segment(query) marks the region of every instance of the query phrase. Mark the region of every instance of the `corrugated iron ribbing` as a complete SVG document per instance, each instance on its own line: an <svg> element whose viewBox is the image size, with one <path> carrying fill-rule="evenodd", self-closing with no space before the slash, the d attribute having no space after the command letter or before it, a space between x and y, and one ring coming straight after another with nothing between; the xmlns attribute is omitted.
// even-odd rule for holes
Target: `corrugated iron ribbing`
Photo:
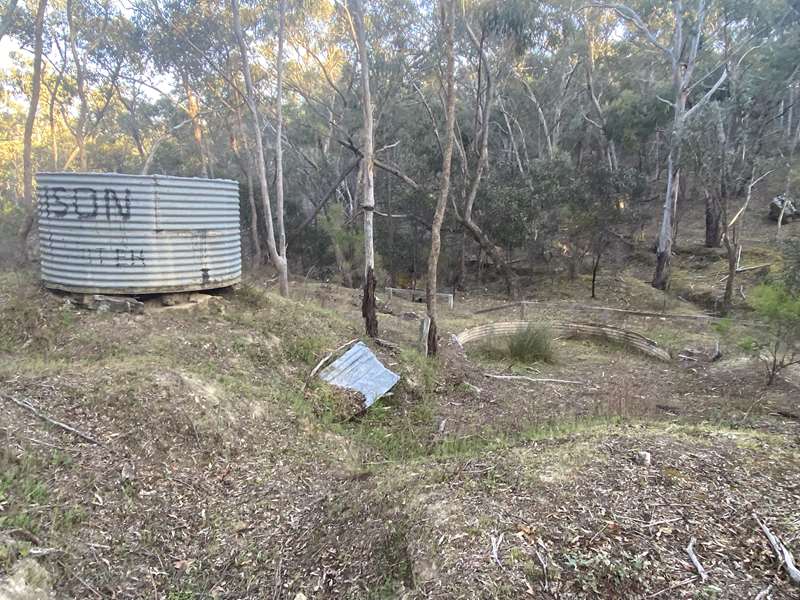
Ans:
<svg viewBox="0 0 800 600"><path fill-rule="evenodd" d="M38 173L37 177L41 274L45 286L74 292L139 294L224 288L241 280L241 244L238 183L229 180L85 173Z"/></svg>

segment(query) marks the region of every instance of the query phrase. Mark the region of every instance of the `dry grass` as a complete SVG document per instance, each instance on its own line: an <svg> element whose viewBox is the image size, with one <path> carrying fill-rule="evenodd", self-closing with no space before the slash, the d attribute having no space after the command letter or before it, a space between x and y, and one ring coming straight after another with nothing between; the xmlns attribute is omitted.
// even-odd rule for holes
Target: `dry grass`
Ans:
<svg viewBox="0 0 800 600"><path fill-rule="evenodd" d="M748 517L754 507L788 540L794 540L800 526L791 516L798 501L797 423L772 415L794 392L780 387L754 407L760 377L730 363L663 365L607 345L556 340L559 362L515 365L512 372L538 377L580 380L583 386L538 385L485 379L485 366L451 347L434 362L411 350L419 324L402 316L420 305L393 301L393 315L381 315L383 335L405 346L399 353L376 349L384 362L402 375L401 385L364 415L354 417L349 397L305 378L322 355L361 332L354 292L333 286L296 287L297 297L287 301L252 284L219 301L220 308L204 312L106 316L74 310L24 277L4 273L5 291L0 298L0 320L6 352L0 365L0 388L103 441L103 447L92 446L4 403L0 431L6 446L0 457L0 574L8 571L33 547L59 550L40 559L63 597L267 598L394 598L645 597L693 577L682 549L691 535L719 593L691 579L674 590L696 597L750 598L770 582L776 599L791 593ZM446 329L477 321L474 310L497 299L462 300L444 318ZM680 322L673 335L710 343L717 334L706 324ZM546 303L530 313L533 320L576 317L567 304ZM624 325L648 335L655 321L619 316ZM647 470L632 461L637 450L651 451L655 463ZM498 563L491 557L492 535L498 543Z"/></svg>

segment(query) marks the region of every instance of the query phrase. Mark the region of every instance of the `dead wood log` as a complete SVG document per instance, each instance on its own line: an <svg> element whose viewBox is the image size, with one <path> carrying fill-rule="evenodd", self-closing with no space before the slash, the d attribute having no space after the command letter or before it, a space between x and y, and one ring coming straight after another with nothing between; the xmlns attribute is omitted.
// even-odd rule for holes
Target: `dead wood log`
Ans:
<svg viewBox="0 0 800 600"><path fill-rule="evenodd" d="M51 418L34 407L29 402L15 398L11 396L0 394L0 398L10 401L22 408L30 412L40 419L48 423L71 433L93 444L102 446L103 444L93 437L69 425Z"/></svg>
<svg viewBox="0 0 800 600"><path fill-rule="evenodd" d="M792 553L782 542L778 536L773 533L764 522L760 520L757 514L753 511L752 515L767 538L778 559L786 571L791 581L796 585L800 585L800 571L797 567Z"/></svg>
<svg viewBox="0 0 800 600"><path fill-rule="evenodd" d="M686 551L690 558L701 579L702 583L706 581L708 577L707 571L705 569L698 558L693 549L694 545L696 542L696 538L692 537L686 549Z"/></svg>

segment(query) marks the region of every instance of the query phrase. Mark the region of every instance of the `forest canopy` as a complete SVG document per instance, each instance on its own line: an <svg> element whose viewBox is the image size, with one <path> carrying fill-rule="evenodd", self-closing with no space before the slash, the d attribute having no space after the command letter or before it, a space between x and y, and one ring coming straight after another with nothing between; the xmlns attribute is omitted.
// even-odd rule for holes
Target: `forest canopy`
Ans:
<svg viewBox="0 0 800 600"><path fill-rule="evenodd" d="M685 207L703 205L706 247L737 246L728 222L760 176L770 173L759 194L796 192L795 154L800 136L800 111L795 110L800 62L800 13L796 2L737 0L636 1L627 4L562 1L335 1L217 2L202 0L6 0L2 11L0 81L0 199L5 237L28 236L35 202L34 172L69 170L231 178L240 182L245 262L256 268L268 260L286 281L289 273L336 280L351 287L363 285L370 268L379 284L460 288L483 267L496 272L512 297L524 279L555 269L574 275L587 265L596 272L612 246L647 239L654 249L652 285L663 290L670 285L670 262Z"/></svg>

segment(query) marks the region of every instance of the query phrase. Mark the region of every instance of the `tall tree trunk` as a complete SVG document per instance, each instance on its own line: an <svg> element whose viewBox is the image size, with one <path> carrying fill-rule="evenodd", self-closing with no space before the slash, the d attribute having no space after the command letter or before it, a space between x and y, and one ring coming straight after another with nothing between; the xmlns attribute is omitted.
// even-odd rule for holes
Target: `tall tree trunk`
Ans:
<svg viewBox="0 0 800 600"><path fill-rule="evenodd" d="M721 226L721 218L722 212L720 206L720 202L711 194L706 191L705 194L705 247L710 248L717 248L720 246L722 233Z"/></svg>
<svg viewBox="0 0 800 600"><path fill-rule="evenodd" d="M427 355L432 356L436 355L438 349L437 328L437 284L438 262L441 246L441 229L444 218L449 193L452 161L455 114L454 57L454 26L456 6L456 0L441 0L440 5L442 24L445 29L447 60L445 76L446 94L446 119L445 134L446 138L442 163L441 188L432 223L431 250L429 257L426 295L429 323L427 345Z"/></svg>
<svg viewBox="0 0 800 600"><path fill-rule="evenodd" d="M373 218L375 205L374 194L374 129L370 88L369 65L363 14L360 0L348 0L353 22L354 30L358 51L361 74L363 125L363 162L362 207L364 222L365 266L362 311L367 335L377 338L378 332L375 295L376 280L374 272Z"/></svg>
<svg viewBox="0 0 800 600"><path fill-rule="evenodd" d="M181 75L182 86L187 97L186 112L192 123L192 135L200 155L202 172L204 177L210 177L209 161L203 137L202 126L200 119L200 112L199 103L195 94L191 87L187 73L183 72Z"/></svg>
<svg viewBox="0 0 800 600"><path fill-rule="evenodd" d="M255 197L254 183L252 173L252 169L248 168L246 173L246 177L248 188L248 204L251 216L250 226L251 242L253 247L252 256L252 264L257 268L262 267L262 258L259 234L258 229L258 212Z"/></svg>
<svg viewBox="0 0 800 600"><path fill-rule="evenodd" d="M463 212L461 216L456 210L456 217L462 224L466 230L492 259L495 267L500 271L505 281L509 297L514 298L516 294L514 276L502 253L474 220L472 214L473 208L483 173L488 163L488 140L490 124L491 107L494 93L493 80L489 71L488 61L482 46L478 41L471 29L467 25L467 30L473 43L479 54L479 69L484 71L486 80L484 105L480 105L480 99L476 99L476 113L479 125L478 156L479 156L474 175L465 198Z"/></svg>
<svg viewBox="0 0 800 600"><path fill-rule="evenodd" d="M276 90L277 117L276 128L276 216L278 233L277 250L283 260L285 267L279 274L280 293L284 296L288 296L288 263L286 253L286 238L284 218L283 154L282 147L283 113L282 108L285 23L286 0L279 0L279 27L277 65Z"/></svg>
<svg viewBox="0 0 800 600"><path fill-rule="evenodd" d="M34 52L31 94L25 125L23 143L23 188L25 209L27 214L20 231L20 236L22 256L25 256L25 246L35 220L36 203L33 196L33 172L32 149L32 137L41 89L43 40L44 21L47 4L47 0L39 0L34 25Z"/></svg>
<svg viewBox="0 0 800 600"><path fill-rule="evenodd" d="M88 163L86 153L86 128L89 115L88 95L86 87L86 81L83 63L79 54L73 14L73 0L67 0L66 7L68 30L68 43L74 64L76 85L79 99L79 110L77 123L74 131L80 170L84 172L88 171ZM67 169L72 160L68 160L63 168Z"/></svg>
<svg viewBox="0 0 800 600"><path fill-rule="evenodd" d="M680 153L678 147L670 142L671 146L668 157L668 178L662 215L657 244L656 269L652 283L652 286L658 289L665 290L669 283L674 230L674 218L678 192L680 170L677 166Z"/></svg>
<svg viewBox="0 0 800 600"><path fill-rule="evenodd" d="M250 230L252 249L252 264L257 267L261 266L262 258L258 222L258 215L253 184L253 172L255 168L252 151L245 141L245 133L239 100L240 96L237 92L236 97L237 101L234 112L235 124L235 132L232 136L234 154L238 160L240 168L246 179L248 188L248 202L250 214ZM242 140L242 148L237 142L237 137ZM242 152L243 148L246 155L245 157Z"/></svg>
<svg viewBox="0 0 800 600"><path fill-rule="evenodd" d="M603 151L605 152L610 172L618 170L618 162L615 144L613 140L609 138L606 128L607 124L606 117L595 90L594 81L594 41L592 27L591 23L585 23L587 46L587 60L585 70L587 90L591 101L599 122L597 123L604 147Z"/></svg>
<svg viewBox="0 0 800 600"><path fill-rule="evenodd" d="M243 74L245 82L245 100L251 113L253 133L256 147L256 162L258 167L259 183L261 189L267 233L267 245L270 259L278 272L280 278L288 271L285 259L279 255L276 247L273 221L269 195L267 171L261 131L261 120L250 68L248 51L241 26L238 0L231 0L234 29L241 56Z"/></svg>

